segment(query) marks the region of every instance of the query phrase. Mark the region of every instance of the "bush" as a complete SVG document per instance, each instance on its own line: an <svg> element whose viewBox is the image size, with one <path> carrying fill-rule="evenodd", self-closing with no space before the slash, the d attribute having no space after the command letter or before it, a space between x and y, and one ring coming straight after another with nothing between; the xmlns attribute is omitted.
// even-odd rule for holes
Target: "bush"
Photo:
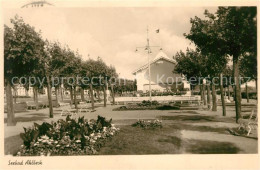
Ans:
<svg viewBox="0 0 260 170"><path fill-rule="evenodd" d="M157 119L153 121L148 120L148 121L143 120L139 120L135 123L131 125L134 127L140 127L145 129L150 128L154 129L155 128L162 128L162 121L161 121Z"/></svg>
<svg viewBox="0 0 260 170"><path fill-rule="evenodd" d="M24 145L22 145L20 150L17 154L17 156L38 156L43 155L47 156L54 155L77 155L96 154L100 147L105 143L106 139L111 137L118 132L119 129L112 124L111 125L112 119L108 121L103 117L99 116L97 120L93 120L93 119L89 121L83 117L79 117L77 120L69 118L71 117L67 115L66 120L61 119L56 122L52 122L51 124L45 122L40 125L34 122L34 126L30 128L24 128L24 133L19 134L24 141Z"/></svg>
<svg viewBox="0 0 260 170"><path fill-rule="evenodd" d="M257 99L257 93L255 92L250 92L248 93L249 99ZM246 93L247 92L241 92L241 96L244 100L245 99L247 98Z"/></svg>
<svg viewBox="0 0 260 170"><path fill-rule="evenodd" d="M180 110L180 106L176 105L176 106L167 105L163 105L156 108L159 110Z"/></svg>
<svg viewBox="0 0 260 170"><path fill-rule="evenodd" d="M154 106L159 105L159 102L157 101L152 101L152 102L148 100L146 101L147 100L143 100L142 103L137 103L138 106Z"/></svg>

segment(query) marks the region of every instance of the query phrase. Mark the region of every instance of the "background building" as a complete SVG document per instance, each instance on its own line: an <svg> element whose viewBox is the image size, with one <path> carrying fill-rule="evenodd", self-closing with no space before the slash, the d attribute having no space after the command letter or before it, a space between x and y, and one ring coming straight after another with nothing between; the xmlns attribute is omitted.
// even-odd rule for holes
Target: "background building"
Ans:
<svg viewBox="0 0 260 170"><path fill-rule="evenodd" d="M168 57L164 52L160 51L150 63L151 75L151 90L162 91L170 90L175 86L176 88L176 83L181 84L180 82L184 83L182 84L183 88L190 88L190 86L187 82L182 75L173 72L174 68L176 65L176 61L173 59ZM137 91L141 91L145 92L149 90L149 67L148 63L133 71L133 73L137 81Z"/></svg>

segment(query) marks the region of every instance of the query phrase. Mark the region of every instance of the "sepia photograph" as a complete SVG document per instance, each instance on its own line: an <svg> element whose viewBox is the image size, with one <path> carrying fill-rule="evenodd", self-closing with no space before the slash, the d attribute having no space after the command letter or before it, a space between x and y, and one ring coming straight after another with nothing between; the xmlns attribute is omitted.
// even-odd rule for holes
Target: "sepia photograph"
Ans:
<svg viewBox="0 0 260 170"><path fill-rule="evenodd" d="M54 165L50 161L64 165L81 160L80 166L89 167L82 162L95 160L99 165L90 169L107 168L111 169L113 162L127 162L127 158L142 160L147 163L166 158L170 163L173 157L186 169L195 169L195 165L187 165L189 155L204 163L207 157L213 161L215 156L224 160L226 155L231 161L227 167L220 161L204 168L234 168L231 163L235 160L239 164L241 159L244 164L241 168L258 169L258 120L257 19L258 7L257 3L227 5L223 4L183 4L164 1L123 3L118 1L105 2L93 1L30 0L8 1L3 0L1 4L1 41L2 67L1 101L2 123L1 127L3 164L7 169L32 167L41 168ZM136 163L132 165L125 163L127 169L144 168ZM162 167L154 165L153 170L174 166L162 163ZM109 166L101 165L107 159ZM116 169L122 169L121 165Z"/></svg>

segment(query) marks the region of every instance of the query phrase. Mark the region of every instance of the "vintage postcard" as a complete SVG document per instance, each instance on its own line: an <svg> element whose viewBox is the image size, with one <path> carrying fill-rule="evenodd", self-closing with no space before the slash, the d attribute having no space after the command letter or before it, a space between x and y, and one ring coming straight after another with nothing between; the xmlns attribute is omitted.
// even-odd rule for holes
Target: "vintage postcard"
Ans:
<svg viewBox="0 0 260 170"><path fill-rule="evenodd" d="M211 169L259 169L258 120L258 59L257 46L259 42L257 36L259 5L257 1L159 1L149 1L33 0L1 0L1 53L2 57L1 68L1 143L1 169Z"/></svg>

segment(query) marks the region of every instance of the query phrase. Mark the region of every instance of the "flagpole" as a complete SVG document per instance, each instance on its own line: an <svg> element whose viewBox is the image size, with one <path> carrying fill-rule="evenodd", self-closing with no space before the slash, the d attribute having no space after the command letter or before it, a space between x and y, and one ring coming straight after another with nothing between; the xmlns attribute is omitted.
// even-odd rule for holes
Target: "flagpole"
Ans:
<svg viewBox="0 0 260 170"><path fill-rule="evenodd" d="M148 61L148 65L149 69L148 67L149 71L149 100L152 101L151 92L151 74L150 63L150 59L149 52L150 54L149 40L148 34L149 32L148 25L147 28L147 51Z"/></svg>
<svg viewBox="0 0 260 170"><path fill-rule="evenodd" d="M148 64L148 72L149 80L148 78L149 82L149 101L152 101L151 84L151 70L150 66L151 68L150 63L151 65L150 60L150 55L148 54L152 53L151 50L152 47L161 47L159 46L150 46L149 37L149 28L147 25L147 45L144 47L136 47L136 51L137 52L138 50L137 49L140 48L145 48L146 51L147 49Z"/></svg>

